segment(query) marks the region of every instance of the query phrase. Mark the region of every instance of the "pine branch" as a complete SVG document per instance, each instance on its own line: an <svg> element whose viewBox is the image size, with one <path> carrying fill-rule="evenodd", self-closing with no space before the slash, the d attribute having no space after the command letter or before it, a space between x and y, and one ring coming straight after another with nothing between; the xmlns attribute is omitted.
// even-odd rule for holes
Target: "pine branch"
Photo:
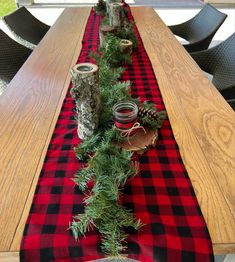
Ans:
<svg viewBox="0 0 235 262"><path fill-rule="evenodd" d="M85 191L87 187L87 183L95 176L95 171L88 167L83 169L82 169L75 174L75 178L73 180L78 186L81 191Z"/></svg>
<svg viewBox="0 0 235 262"><path fill-rule="evenodd" d="M77 240L79 236L85 235L85 234L91 227L91 220L89 216L85 213L86 214L81 214L73 218L78 219L80 220L78 221L73 221L70 227L70 228L72 231L74 238Z"/></svg>
<svg viewBox="0 0 235 262"><path fill-rule="evenodd" d="M94 152L96 147L101 139L101 137L102 135L98 132L92 136L88 139L84 140L83 143L80 144L76 147L74 147L74 151L76 156L79 160L85 160L83 159L87 157L87 154Z"/></svg>
<svg viewBox="0 0 235 262"><path fill-rule="evenodd" d="M112 67L116 67L120 65L121 64L131 64L132 62L131 54L127 53L123 53L121 50L120 43L121 39L116 36L115 36L112 34L108 33L106 36L106 45L104 51L103 59L107 61L108 65Z"/></svg>
<svg viewBox="0 0 235 262"><path fill-rule="evenodd" d="M106 4L104 0L99 0L98 2L94 7L94 9L96 13L101 15L105 15L106 11Z"/></svg>
<svg viewBox="0 0 235 262"><path fill-rule="evenodd" d="M141 108L152 110L153 110L157 111L156 106L153 102L149 101L143 101L145 102L141 103L140 107L141 105Z"/></svg>
<svg viewBox="0 0 235 262"><path fill-rule="evenodd" d="M133 44L133 48L136 49L138 46L138 40L136 36L133 28L134 26L134 22L132 22L127 24L122 28L121 28L117 31L116 36L120 38L121 39L126 39L130 40Z"/></svg>
<svg viewBox="0 0 235 262"><path fill-rule="evenodd" d="M110 144L113 143L117 143L123 141L123 137L121 136L119 131L118 131L114 125L111 128L105 131L104 136L106 138L106 142Z"/></svg>
<svg viewBox="0 0 235 262"><path fill-rule="evenodd" d="M155 104L149 101L145 101L144 103L140 104L139 105L139 111L138 115L140 119L141 124L144 125L150 126L153 129L157 129L161 128L162 125L164 120L166 119L166 111L162 111L158 112L156 108Z"/></svg>
<svg viewBox="0 0 235 262"><path fill-rule="evenodd" d="M127 248L125 247L127 246L123 245L124 241L126 238L127 237L123 230L122 229L121 230L117 220L116 222L115 220L110 223L106 224L104 224L103 228L100 228L100 231L102 235L102 251L107 254L115 257L119 256L121 252L122 252Z"/></svg>
<svg viewBox="0 0 235 262"><path fill-rule="evenodd" d="M110 25L109 18L107 14L102 20L101 23L101 25Z"/></svg>
<svg viewBox="0 0 235 262"><path fill-rule="evenodd" d="M166 118L166 111L160 111L162 112L157 112L156 114L156 118L153 118L146 116L140 118L140 121L142 125L146 125L151 127L153 129L158 129L162 127L163 122Z"/></svg>

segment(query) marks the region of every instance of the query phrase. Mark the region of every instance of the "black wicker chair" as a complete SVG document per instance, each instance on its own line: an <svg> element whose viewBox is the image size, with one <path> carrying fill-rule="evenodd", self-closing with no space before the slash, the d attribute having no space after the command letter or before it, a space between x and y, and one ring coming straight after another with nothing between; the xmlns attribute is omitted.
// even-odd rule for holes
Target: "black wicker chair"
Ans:
<svg viewBox="0 0 235 262"><path fill-rule="evenodd" d="M233 109L235 112L235 99L228 99L227 101L228 103Z"/></svg>
<svg viewBox="0 0 235 262"><path fill-rule="evenodd" d="M202 70L214 76L212 80L213 83L224 97L231 105L233 108L235 99L235 32L230 37L216 46L207 50L200 51L198 52L194 52L190 53L194 60L195 60Z"/></svg>
<svg viewBox="0 0 235 262"><path fill-rule="evenodd" d="M16 37L20 37L21 39L25 40L34 45L37 45L41 40L50 28L51 27L45 24L40 21L35 17L24 7L20 7L20 8L8 15L3 17L4 22L5 22L11 31L13 32Z"/></svg>
<svg viewBox="0 0 235 262"><path fill-rule="evenodd" d="M198 14L191 19L181 24L169 26L170 30L176 35L187 40L189 43L183 45L188 52L192 52L204 50L208 48L211 42L213 37L226 18L227 15L219 11L215 8L209 4L206 4L201 10Z"/></svg>
<svg viewBox="0 0 235 262"><path fill-rule="evenodd" d="M26 60L31 53L33 51L26 47L21 45L13 40L1 30L0 31L0 94L3 92L7 85L12 79Z"/></svg>

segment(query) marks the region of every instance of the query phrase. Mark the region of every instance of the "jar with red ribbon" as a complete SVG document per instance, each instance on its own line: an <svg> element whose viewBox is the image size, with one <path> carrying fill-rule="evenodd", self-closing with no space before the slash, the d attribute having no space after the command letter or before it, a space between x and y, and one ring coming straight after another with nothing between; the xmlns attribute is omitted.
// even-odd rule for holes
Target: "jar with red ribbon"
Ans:
<svg viewBox="0 0 235 262"><path fill-rule="evenodd" d="M117 103L113 106L114 123L116 127L119 131L124 132L131 131L131 130L137 122L138 111L138 107L134 102L130 101L121 101ZM131 135L135 132L132 132L128 135L132 134Z"/></svg>

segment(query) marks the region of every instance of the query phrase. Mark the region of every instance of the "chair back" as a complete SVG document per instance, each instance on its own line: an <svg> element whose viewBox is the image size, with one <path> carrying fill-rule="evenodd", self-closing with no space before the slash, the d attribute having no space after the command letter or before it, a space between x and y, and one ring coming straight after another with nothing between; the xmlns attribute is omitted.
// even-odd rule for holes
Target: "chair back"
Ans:
<svg viewBox="0 0 235 262"><path fill-rule="evenodd" d="M169 26L169 28L174 34L186 39L189 43L183 45L188 52L194 52L207 49L211 42L213 37L228 15L221 12L209 4L206 4L201 10L198 14L191 19L183 23L176 25Z"/></svg>
<svg viewBox="0 0 235 262"><path fill-rule="evenodd" d="M37 45L48 31L50 27L40 21L35 17L23 6L24 7L21 7L15 11L8 15L3 17L3 19L9 28L14 34L27 41L35 45Z"/></svg>
<svg viewBox="0 0 235 262"><path fill-rule="evenodd" d="M209 58L210 59L207 63L211 61L210 65L207 66L211 68L210 70L213 75L212 83L220 90L231 89L234 91L235 85L235 33L232 34L232 35L223 42L213 48L212 48L208 50ZM235 93L233 93L234 95L234 99L235 97Z"/></svg>
<svg viewBox="0 0 235 262"><path fill-rule="evenodd" d="M190 54L200 67L203 70L213 75L212 82L226 99L230 99L235 98L235 32L230 37L216 46L207 50L196 52Z"/></svg>
<svg viewBox="0 0 235 262"><path fill-rule="evenodd" d="M207 43L207 47L203 49L209 48L208 47L213 37L226 18L227 14L222 13L211 5L210 4L206 4L196 16L190 20L189 20L190 25L188 29L189 30L190 30L188 41L192 42L205 41L205 46Z"/></svg>
<svg viewBox="0 0 235 262"><path fill-rule="evenodd" d="M235 111L235 99L228 99L227 101L230 106L231 106L234 111Z"/></svg>
<svg viewBox="0 0 235 262"><path fill-rule="evenodd" d="M0 31L0 78L1 82L9 83L26 60L30 54L33 51L17 43L1 30Z"/></svg>

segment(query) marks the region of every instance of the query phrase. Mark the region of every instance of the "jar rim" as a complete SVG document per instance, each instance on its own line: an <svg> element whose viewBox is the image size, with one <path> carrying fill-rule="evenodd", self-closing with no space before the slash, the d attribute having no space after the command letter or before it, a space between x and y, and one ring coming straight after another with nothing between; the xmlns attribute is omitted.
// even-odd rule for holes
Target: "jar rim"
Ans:
<svg viewBox="0 0 235 262"><path fill-rule="evenodd" d="M131 101L119 101L113 106L112 110L115 117L126 118L132 118L134 116L138 117L137 116L138 112L138 108L137 104ZM128 109L132 111L126 112L119 112L122 110L126 110L124 109Z"/></svg>

